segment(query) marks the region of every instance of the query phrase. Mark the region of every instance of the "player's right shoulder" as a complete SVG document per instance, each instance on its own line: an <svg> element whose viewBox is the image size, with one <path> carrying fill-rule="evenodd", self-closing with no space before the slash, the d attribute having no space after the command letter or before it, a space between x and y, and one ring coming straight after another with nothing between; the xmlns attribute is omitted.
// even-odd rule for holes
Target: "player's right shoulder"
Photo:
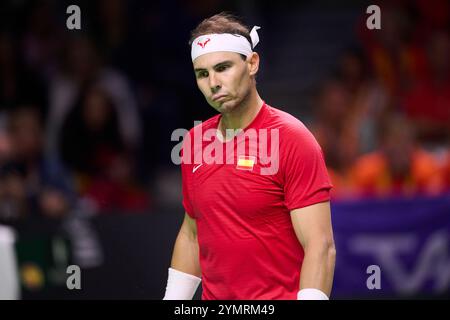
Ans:
<svg viewBox="0 0 450 320"><path fill-rule="evenodd" d="M195 121L196 125L189 130L189 133L192 134L196 131L201 129L203 131L213 128L216 128L217 126L220 115L221 114L218 114L204 121Z"/></svg>
<svg viewBox="0 0 450 320"><path fill-rule="evenodd" d="M184 143L183 145L190 143L192 144L195 136L199 136L203 136L204 132L208 130L209 129L216 129L218 124L220 114L218 114L204 121L196 121L195 123L196 125L189 130L184 137ZM199 141L198 137L194 141Z"/></svg>

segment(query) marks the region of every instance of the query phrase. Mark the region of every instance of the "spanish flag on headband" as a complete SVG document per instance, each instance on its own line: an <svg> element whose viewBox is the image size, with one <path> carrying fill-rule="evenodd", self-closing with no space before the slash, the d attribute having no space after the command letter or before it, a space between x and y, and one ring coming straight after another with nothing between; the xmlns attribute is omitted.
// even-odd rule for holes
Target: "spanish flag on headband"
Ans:
<svg viewBox="0 0 450 320"><path fill-rule="evenodd" d="M256 162L256 157L252 156L239 156L236 168L242 170L253 170L254 165Z"/></svg>

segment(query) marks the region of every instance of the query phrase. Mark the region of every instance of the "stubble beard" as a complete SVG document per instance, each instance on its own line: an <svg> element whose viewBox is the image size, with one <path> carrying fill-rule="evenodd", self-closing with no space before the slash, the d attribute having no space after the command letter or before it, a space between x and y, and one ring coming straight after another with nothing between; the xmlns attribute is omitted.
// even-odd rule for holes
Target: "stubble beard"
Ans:
<svg viewBox="0 0 450 320"><path fill-rule="evenodd" d="M218 107L215 109L218 111L222 114L240 113L245 110L248 104L248 102L250 98L251 90L247 90L247 91L243 96L238 99L235 97L229 100L225 101Z"/></svg>

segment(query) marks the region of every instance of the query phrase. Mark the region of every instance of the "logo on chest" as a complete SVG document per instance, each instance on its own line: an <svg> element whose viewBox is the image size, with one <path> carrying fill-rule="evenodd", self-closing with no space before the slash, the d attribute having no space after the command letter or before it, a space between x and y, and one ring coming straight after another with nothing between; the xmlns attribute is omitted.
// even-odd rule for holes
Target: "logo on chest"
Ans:
<svg viewBox="0 0 450 320"><path fill-rule="evenodd" d="M238 159L236 169L243 170L253 170L254 166L256 162L256 157L254 156L239 156Z"/></svg>

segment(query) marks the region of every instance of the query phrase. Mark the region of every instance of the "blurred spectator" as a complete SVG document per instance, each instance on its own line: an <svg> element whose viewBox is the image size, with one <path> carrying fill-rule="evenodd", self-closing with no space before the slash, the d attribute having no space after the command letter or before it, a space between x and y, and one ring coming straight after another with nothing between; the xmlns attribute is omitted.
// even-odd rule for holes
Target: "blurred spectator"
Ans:
<svg viewBox="0 0 450 320"><path fill-rule="evenodd" d="M63 217L75 202L75 198L70 177L56 157L50 157L43 154L43 130L41 117L34 107L22 106L11 113L8 122L8 129L12 148L10 161L2 166L0 182L1 214L12 220L23 218L29 215L36 214L48 217Z"/></svg>
<svg viewBox="0 0 450 320"><path fill-rule="evenodd" d="M346 181L346 173L354 159L358 156L358 142L357 129L353 126L357 123L351 122L350 104L351 106L351 96L341 81L331 80L324 84L316 101L315 112L315 121L311 129L322 148L334 188L333 192L339 191L343 191Z"/></svg>
<svg viewBox="0 0 450 320"><path fill-rule="evenodd" d="M378 196L401 195L407 196L420 194L429 195L433 195L443 191L443 178L442 173L436 160L416 143L414 135L413 129L407 120L399 116L391 116L385 121L384 125L381 129L380 146L378 150L362 156L356 161L351 170L350 176L355 195L366 196Z"/></svg>
<svg viewBox="0 0 450 320"><path fill-rule="evenodd" d="M387 97L382 86L371 78L363 55L356 49L346 50L338 61L336 78L325 82L317 102L316 111L316 122L313 126L313 130L324 151L331 178L335 187L332 192L335 196L344 194L348 192L349 184L347 180L348 170L356 158L362 154L374 150L377 139L376 131L378 122L386 109Z"/></svg>
<svg viewBox="0 0 450 320"><path fill-rule="evenodd" d="M372 78L366 62L362 53L356 49L346 51L341 57L338 66L338 78L350 95L350 99L346 114L348 124L347 126L357 131L352 134L358 140L356 154L372 151L376 145L376 126L386 109L388 97L382 86L376 80Z"/></svg>
<svg viewBox="0 0 450 320"><path fill-rule="evenodd" d="M423 71L423 67L424 63L420 48L412 39L412 19L405 7L397 2L384 1L381 5L382 16L381 14L382 28L376 31L367 29L365 22L361 27L361 39L369 61L374 71L375 78L381 82L391 99L390 108L396 108L397 104L397 99L402 91L409 88L412 83Z"/></svg>
<svg viewBox="0 0 450 320"><path fill-rule="evenodd" d="M442 144L449 141L450 137L450 40L448 34L441 32L437 32L432 35L428 43L427 49L428 65L427 75L421 78L410 91L406 93L403 103L406 114L413 120L418 132L419 139L423 142L428 143Z"/></svg>
<svg viewBox="0 0 450 320"><path fill-rule="evenodd" d="M61 132L60 149L61 157L65 164L79 176L87 178L105 169L105 164L116 154L125 148L124 139L120 132L119 123L119 115L109 94L98 87L90 87L72 109L64 122ZM78 189L83 192L84 187Z"/></svg>
<svg viewBox="0 0 450 320"><path fill-rule="evenodd" d="M61 143L60 147L62 158L67 165L75 172L77 180L77 189L82 195L86 195L95 201L100 211L120 210L127 211L142 211L148 208L148 201L146 193L138 187L135 181L134 157L129 152L120 131L118 113L109 94L99 87L90 87L66 119L62 129Z"/></svg>
<svg viewBox="0 0 450 320"><path fill-rule="evenodd" d="M125 77L115 69L102 65L100 58L92 42L85 36L79 36L70 40L66 49L65 59L63 66L51 80L50 91L50 107L47 128L48 150L55 151L60 142L58 140L61 128L67 116L76 102L77 98L84 95L83 89L91 85L95 85L107 92L113 102L113 106L117 111L120 130L124 138L124 142L130 149L137 148L141 137L141 125L137 107L132 91Z"/></svg>
<svg viewBox="0 0 450 320"><path fill-rule="evenodd" d="M99 212L107 212L118 211L122 213L143 213L149 210L149 196L145 190L138 185L135 180L135 174L132 159L126 153L114 155L106 165L106 173L102 176L97 176L91 183L86 193L87 197L94 201Z"/></svg>

